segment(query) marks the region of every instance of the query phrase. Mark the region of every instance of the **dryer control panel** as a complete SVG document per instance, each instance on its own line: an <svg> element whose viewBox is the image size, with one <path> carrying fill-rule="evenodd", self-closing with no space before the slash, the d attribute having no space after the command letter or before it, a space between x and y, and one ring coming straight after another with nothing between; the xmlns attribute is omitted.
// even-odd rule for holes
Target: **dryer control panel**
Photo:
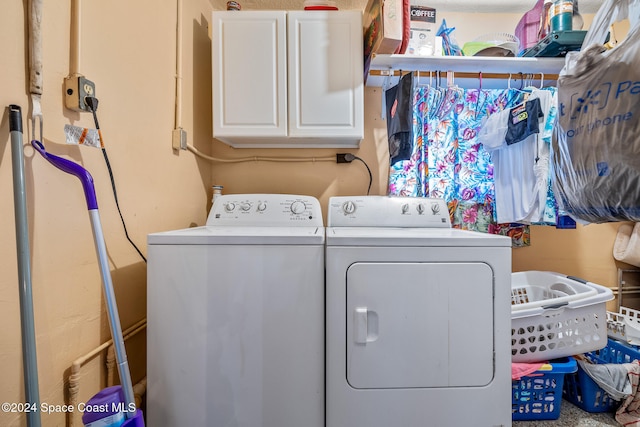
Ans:
<svg viewBox="0 0 640 427"><path fill-rule="evenodd" d="M224 195L217 197L208 217L206 225L265 226L285 227L294 226L323 226L322 214L319 202L316 198L310 196L274 194L240 194L236 195Z"/></svg>
<svg viewBox="0 0 640 427"><path fill-rule="evenodd" d="M387 196L348 196L344 197L330 197L328 211L328 227L404 227L451 228L451 223L446 203L443 199Z"/></svg>

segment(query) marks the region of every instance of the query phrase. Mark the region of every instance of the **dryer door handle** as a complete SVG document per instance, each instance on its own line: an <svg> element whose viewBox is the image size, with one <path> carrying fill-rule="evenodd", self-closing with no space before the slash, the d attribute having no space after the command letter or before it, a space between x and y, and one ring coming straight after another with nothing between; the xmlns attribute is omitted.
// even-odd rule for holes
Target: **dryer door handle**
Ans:
<svg viewBox="0 0 640 427"><path fill-rule="evenodd" d="M353 328L353 339L356 344L365 344L376 341L378 337L378 316L376 312L368 309L367 307L357 307L354 309Z"/></svg>

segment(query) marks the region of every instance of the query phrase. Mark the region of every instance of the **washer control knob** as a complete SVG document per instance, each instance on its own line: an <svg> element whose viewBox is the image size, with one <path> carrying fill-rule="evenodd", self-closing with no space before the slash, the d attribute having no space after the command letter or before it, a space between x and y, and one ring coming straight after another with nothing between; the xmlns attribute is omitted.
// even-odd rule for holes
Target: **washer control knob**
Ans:
<svg viewBox="0 0 640 427"><path fill-rule="evenodd" d="M246 202L245 202L240 205L240 209L245 212L250 210L251 206L250 203Z"/></svg>
<svg viewBox="0 0 640 427"><path fill-rule="evenodd" d="M230 202L226 204L225 203L224 210L227 212L232 212L234 211L236 207L235 203L231 202Z"/></svg>
<svg viewBox="0 0 640 427"><path fill-rule="evenodd" d="M409 211L409 204L405 204L407 203L403 204L401 208L402 214L407 214Z"/></svg>
<svg viewBox="0 0 640 427"><path fill-rule="evenodd" d="M431 205L431 209L433 214L436 215L440 213L440 205L437 203L432 203Z"/></svg>
<svg viewBox="0 0 640 427"><path fill-rule="evenodd" d="M422 204L418 204L417 207L417 211L420 215L424 214L425 210L425 206Z"/></svg>
<svg viewBox="0 0 640 427"><path fill-rule="evenodd" d="M291 204L290 209L292 213L297 214L302 214L306 209L306 205L301 201L296 201Z"/></svg>
<svg viewBox="0 0 640 427"><path fill-rule="evenodd" d="M351 201L347 201L343 203L342 208L344 214L353 214L356 210L356 205Z"/></svg>
<svg viewBox="0 0 640 427"><path fill-rule="evenodd" d="M265 202L259 202L257 206L257 210L258 212L262 212L266 210L267 206Z"/></svg>

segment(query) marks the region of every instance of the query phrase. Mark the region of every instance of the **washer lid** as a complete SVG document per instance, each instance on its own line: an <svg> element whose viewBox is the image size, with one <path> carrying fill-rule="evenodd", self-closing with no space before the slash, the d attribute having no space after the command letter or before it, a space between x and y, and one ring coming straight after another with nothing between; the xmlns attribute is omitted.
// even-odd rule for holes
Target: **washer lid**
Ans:
<svg viewBox="0 0 640 427"><path fill-rule="evenodd" d="M288 245L324 245L325 238L324 227L254 227L216 226L204 226L185 229L149 234L147 240L149 245L153 244L162 245Z"/></svg>
<svg viewBox="0 0 640 427"><path fill-rule="evenodd" d="M392 246L417 247L457 247L461 246L474 247L511 247L512 242L509 237L457 229L435 228L396 228L374 227L327 227L326 232L326 246L381 246L385 247Z"/></svg>

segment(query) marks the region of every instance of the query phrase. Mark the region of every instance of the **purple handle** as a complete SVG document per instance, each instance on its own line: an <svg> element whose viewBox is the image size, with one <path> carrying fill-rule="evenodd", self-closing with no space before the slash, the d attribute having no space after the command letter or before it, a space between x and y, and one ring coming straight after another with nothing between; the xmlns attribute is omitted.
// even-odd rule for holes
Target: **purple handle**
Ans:
<svg viewBox="0 0 640 427"><path fill-rule="evenodd" d="M92 176L88 171L81 166L71 161L49 153L48 154L43 145L40 141L32 140L31 143L34 148L48 161L57 168L67 173L74 175L79 178L82 184L87 204L89 210L94 210L98 209L97 200Z"/></svg>

